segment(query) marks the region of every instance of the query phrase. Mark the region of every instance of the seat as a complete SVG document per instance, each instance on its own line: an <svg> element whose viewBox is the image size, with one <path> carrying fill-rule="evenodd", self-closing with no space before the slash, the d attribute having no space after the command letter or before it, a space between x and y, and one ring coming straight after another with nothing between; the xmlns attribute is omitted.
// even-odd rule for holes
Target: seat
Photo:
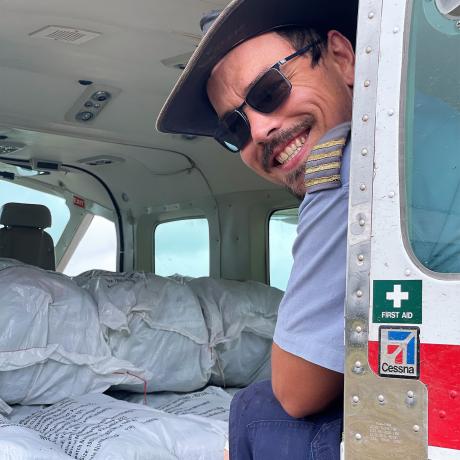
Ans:
<svg viewBox="0 0 460 460"><path fill-rule="evenodd" d="M47 207L39 204L7 203L0 209L0 224L4 226L0 231L0 257L11 258L48 270L55 270L55 258L53 241L51 237L44 229L51 226L51 213Z"/></svg>

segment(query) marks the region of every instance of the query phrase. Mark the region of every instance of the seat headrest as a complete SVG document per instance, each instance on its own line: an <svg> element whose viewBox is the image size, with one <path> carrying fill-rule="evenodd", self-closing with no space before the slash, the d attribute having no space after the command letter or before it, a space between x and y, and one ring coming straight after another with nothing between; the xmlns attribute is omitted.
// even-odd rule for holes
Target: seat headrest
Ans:
<svg viewBox="0 0 460 460"><path fill-rule="evenodd" d="M13 226L36 228L44 229L51 226L51 214L49 210L46 206L37 204L11 203L6 203L0 210L0 224L8 227Z"/></svg>

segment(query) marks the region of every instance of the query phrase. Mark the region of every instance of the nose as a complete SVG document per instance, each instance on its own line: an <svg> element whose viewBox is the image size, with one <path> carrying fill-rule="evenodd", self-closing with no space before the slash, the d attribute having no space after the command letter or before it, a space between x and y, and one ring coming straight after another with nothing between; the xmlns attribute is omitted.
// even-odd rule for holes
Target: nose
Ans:
<svg viewBox="0 0 460 460"><path fill-rule="evenodd" d="M256 144L263 144L269 141L273 136L281 127L281 122L280 118L272 113L267 113L269 114L259 112L250 107L245 107L245 113L250 125L252 141Z"/></svg>

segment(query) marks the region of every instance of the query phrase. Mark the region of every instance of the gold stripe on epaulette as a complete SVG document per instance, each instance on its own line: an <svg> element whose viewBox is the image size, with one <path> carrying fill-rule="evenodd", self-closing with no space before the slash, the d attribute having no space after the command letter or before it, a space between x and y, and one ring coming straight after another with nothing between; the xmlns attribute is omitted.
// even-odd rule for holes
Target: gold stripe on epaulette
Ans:
<svg viewBox="0 0 460 460"><path fill-rule="evenodd" d="M334 146L341 146L345 145L346 141L346 138L339 138L341 139L332 140L322 144L319 144L313 147L312 150L313 151L319 150L324 148L328 148Z"/></svg>
<svg viewBox="0 0 460 460"><path fill-rule="evenodd" d="M342 149L338 149L333 151L324 153L310 154L308 157L308 161L315 161L333 157L338 156L342 156L343 152Z"/></svg>
<svg viewBox="0 0 460 460"><path fill-rule="evenodd" d="M305 186L307 187L311 187L320 184L339 181L341 180L341 176L339 175L333 175L333 176L318 178L305 181Z"/></svg>
<svg viewBox="0 0 460 460"><path fill-rule="evenodd" d="M305 171L305 174L309 174L323 171L333 169L339 169L342 163L338 162L330 162L332 163L328 163L312 167L307 167Z"/></svg>

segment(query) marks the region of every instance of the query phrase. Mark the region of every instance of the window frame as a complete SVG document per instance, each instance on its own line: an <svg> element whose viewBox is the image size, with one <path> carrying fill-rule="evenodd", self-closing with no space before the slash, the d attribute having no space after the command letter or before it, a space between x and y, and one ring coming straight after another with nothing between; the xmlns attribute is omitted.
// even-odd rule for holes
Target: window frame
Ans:
<svg viewBox="0 0 460 460"><path fill-rule="evenodd" d="M400 219L401 236L405 251L413 264L423 273L431 278L442 280L460 280L460 273L445 273L433 271L424 265L418 258L414 252L410 238L408 225L410 212L408 208L407 191L408 187L406 161L406 154L408 150L407 141L407 120L409 105L414 103L414 94L408 94L408 78L416 60L413 53L409 54L414 22L414 5L411 1L406 13L406 26L403 41L403 56L400 87L399 124L399 163L398 167L399 173Z"/></svg>

